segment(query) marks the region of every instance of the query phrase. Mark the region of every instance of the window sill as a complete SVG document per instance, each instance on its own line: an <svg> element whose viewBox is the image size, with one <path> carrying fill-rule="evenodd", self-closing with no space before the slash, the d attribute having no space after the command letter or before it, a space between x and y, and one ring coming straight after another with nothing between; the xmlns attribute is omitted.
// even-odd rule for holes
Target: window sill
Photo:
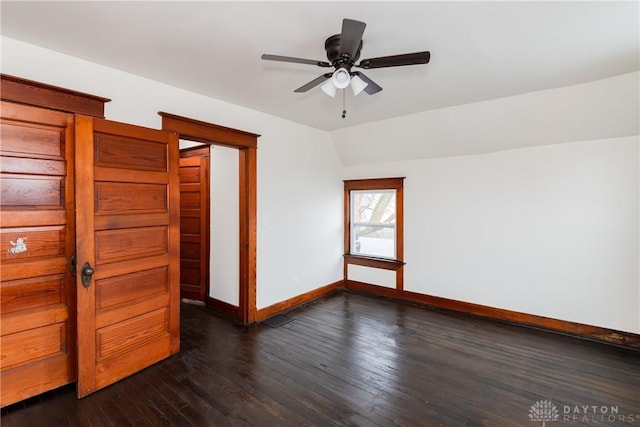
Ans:
<svg viewBox="0 0 640 427"><path fill-rule="evenodd" d="M379 258L374 257L350 254L345 254L344 259L347 264L364 266L369 267L378 268L388 270L397 270L406 264L403 261L391 259Z"/></svg>

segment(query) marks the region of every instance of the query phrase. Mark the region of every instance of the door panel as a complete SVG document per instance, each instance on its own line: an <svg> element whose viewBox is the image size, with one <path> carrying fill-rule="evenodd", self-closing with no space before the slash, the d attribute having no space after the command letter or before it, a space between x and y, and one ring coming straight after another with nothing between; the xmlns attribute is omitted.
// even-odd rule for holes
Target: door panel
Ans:
<svg viewBox="0 0 640 427"><path fill-rule="evenodd" d="M65 289L64 283L65 277L64 273L59 275L47 276L20 280L16 280L9 282L0 289L0 313L7 314L25 310L36 309L52 305L64 303L64 296L61 290Z"/></svg>
<svg viewBox="0 0 640 427"><path fill-rule="evenodd" d="M181 275L180 294L182 298L204 301L208 289L209 273L209 172L209 146L183 150L180 154L180 255L180 267Z"/></svg>
<svg viewBox="0 0 640 427"><path fill-rule="evenodd" d="M0 228L0 313L1 339L0 372L1 405L5 406L71 382L75 381L75 280L69 272L68 262L75 250L74 225L74 167L73 115L39 108L2 102L0 125L0 201L1 205Z"/></svg>
<svg viewBox="0 0 640 427"><path fill-rule="evenodd" d="M85 262L95 271L87 288L78 283L78 396L82 397L138 371L178 351L179 347L179 206L178 143L176 134L82 116L76 116L77 199L92 201L78 206L77 215L79 276Z"/></svg>
<svg viewBox="0 0 640 427"><path fill-rule="evenodd" d="M153 255L159 255L168 254L169 248L168 236L169 232L169 226L159 226L149 227L142 226L123 229L95 230L95 248L96 264L105 264L113 262L144 258Z"/></svg>
<svg viewBox="0 0 640 427"><path fill-rule="evenodd" d="M164 184L115 183L96 183L96 214L108 214L112 212L153 213L165 213L168 205L166 187Z"/></svg>
<svg viewBox="0 0 640 427"><path fill-rule="evenodd" d="M10 207L33 206L53 208L64 208L64 176L11 175L7 173L3 178L3 183L0 193L0 203L4 207Z"/></svg>
<svg viewBox="0 0 640 427"><path fill-rule="evenodd" d="M164 267L157 268L125 274L118 275L97 280L96 288L98 293L96 299L98 306L97 308L101 311L120 305L128 301L133 302L139 300L144 301L155 295L163 295L169 293L169 284L168 269L165 265Z"/></svg>

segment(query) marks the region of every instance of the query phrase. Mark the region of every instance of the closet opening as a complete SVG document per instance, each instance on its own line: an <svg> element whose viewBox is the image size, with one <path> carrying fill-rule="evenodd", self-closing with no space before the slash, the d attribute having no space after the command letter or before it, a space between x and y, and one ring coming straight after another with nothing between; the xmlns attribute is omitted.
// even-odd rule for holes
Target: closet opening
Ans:
<svg viewBox="0 0 640 427"><path fill-rule="evenodd" d="M180 140L210 146L210 185L211 189L210 218L206 228L210 236L209 290L205 292L204 301L205 305L229 315L243 324L250 324L256 321L256 302L257 224L256 220L257 202L257 139L260 135L179 116L164 112L158 112L162 119L162 130L178 133ZM219 207L215 194L223 194L225 199ZM230 264L215 257L218 251L225 254L223 258L229 260ZM221 227L214 227L219 214L223 223ZM234 213L229 209L224 212L219 212L215 209L235 207ZM218 229L225 235L218 241L216 235ZM215 282L221 277L226 286L220 286ZM216 179L219 173L226 177L237 176L233 180L223 177ZM237 282L237 287L231 291L229 284ZM237 227L232 226L235 220ZM226 227L225 223L232 225Z"/></svg>

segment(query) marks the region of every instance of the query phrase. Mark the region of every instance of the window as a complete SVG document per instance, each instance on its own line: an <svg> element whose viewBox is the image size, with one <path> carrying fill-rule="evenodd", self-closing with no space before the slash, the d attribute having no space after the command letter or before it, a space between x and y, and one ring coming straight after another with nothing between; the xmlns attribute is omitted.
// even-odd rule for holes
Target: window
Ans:
<svg viewBox="0 0 640 427"><path fill-rule="evenodd" d="M352 190L350 194L351 217L350 222L350 254L396 259L396 190Z"/></svg>
<svg viewBox="0 0 640 427"><path fill-rule="evenodd" d="M384 178L380 179L344 180L345 220L345 257L347 263L365 265L388 269L394 269L403 264L403 184L404 178Z"/></svg>

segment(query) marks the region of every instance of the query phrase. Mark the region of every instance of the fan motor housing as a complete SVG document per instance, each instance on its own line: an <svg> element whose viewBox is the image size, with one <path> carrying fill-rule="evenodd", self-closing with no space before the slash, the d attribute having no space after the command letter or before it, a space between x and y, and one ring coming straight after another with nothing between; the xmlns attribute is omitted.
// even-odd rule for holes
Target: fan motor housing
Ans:
<svg viewBox="0 0 640 427"><path fill-rule="evenodd" d="M344 64L351 68L355 62L359 59L362 47L363 44L361 40L356 53L354 57L349 57L349 55L346 55L343 57L340 56L340 45L341 35L337 34L326 39L325 44L325 48L328 59L332 64L336 68Z"/></svg>

